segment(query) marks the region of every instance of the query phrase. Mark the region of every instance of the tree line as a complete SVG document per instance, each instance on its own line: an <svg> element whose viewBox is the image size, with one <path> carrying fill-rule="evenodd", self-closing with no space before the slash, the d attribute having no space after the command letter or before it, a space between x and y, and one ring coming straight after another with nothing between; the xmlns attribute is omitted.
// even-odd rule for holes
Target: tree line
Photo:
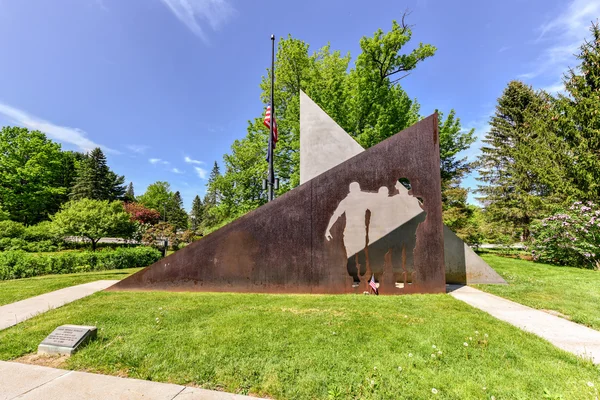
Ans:
<svg viewBox="0 0 600 400"><path fill-rule="evenodd" d="M600 28L595 22L591 27L591 40L585 40L576 55L579 65L568 70L563 77L564 91L555 95L517 81L510 81L500 97L476 165L479 172L480 184L477 191L487 219L514 231L524 240L530 239L532 225L536 221L569 209L574 202L588 202L592 205L600 201Z"/></svg>
<svg viewBox="0 0 600 400"><path fill-rule="evenodd" d="M420 43L410 52L403 51L412 37L412 27L406 23L404 15L400 23L393 21L390 31L377 30L371 37L360 38L361 52L352 63L351 56L332 49L329 44L312 53L307 42L289 36L279 41L275 66L276 74L274 97L279 136L274 159L275 170L280 180L279 196L299 185L299 145L300 119L299 94L301 89L338 123L346 131L364 147L368 148L412 125L422 118L418 101L410 97L400 83L417 68L419 64L435 55L436 49L433 45ZM204 225L207 231L213 230L266 203L266 194L262 189L262 181L267 175L268 166L266 160L268 130L264 127L261 116L249 121L246 136L232 144L230 152L223 156L223 174L216 163L209 180L204 205ZM445 223L459 233L467 226L473 212L467 204L467 191L460 186L462 179L474 166L464 157L460 157L459 153L469 148L475 140L474 129L464 131L454 110L440 113L439 123L442 188ZM266 107L270 100L271 82L268 74L261 79L261 98Z"/></svg>

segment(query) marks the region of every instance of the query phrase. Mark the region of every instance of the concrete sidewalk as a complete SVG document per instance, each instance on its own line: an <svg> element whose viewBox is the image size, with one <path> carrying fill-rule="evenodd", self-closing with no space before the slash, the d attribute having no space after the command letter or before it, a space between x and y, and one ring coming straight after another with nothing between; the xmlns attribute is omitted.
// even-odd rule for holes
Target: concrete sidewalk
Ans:
<svg viewBox="0 0 600 400"><path fill-rule="evenodd" d="M109 399L130 400L138 399L153 400L233 400L256 399L251 397L221 392L187 387L179 385L124 378L80 372L63 370L39 366L0 361L0 400L22 399L27 400L105 400Z"/></svg>
<svg viewBox="0 0 600 400"><path fill-rule="evenodd" d="M6 305L0 307L0 330L13 326L34 316L52 309L57 308L74 301L90 295L96 292L107 288L118 282L118 280L100 280L88 283L65 288Z"/></svg>
<svg viewBox="0 0 600 400"><path fill-rule="evenodd" d="M470 287L449 285L450 295L501 320L509 323L519 328L543 338L560 348L582 357L589 358L596 364L600 364L600 332L557 316L552 315Z"/></svg>

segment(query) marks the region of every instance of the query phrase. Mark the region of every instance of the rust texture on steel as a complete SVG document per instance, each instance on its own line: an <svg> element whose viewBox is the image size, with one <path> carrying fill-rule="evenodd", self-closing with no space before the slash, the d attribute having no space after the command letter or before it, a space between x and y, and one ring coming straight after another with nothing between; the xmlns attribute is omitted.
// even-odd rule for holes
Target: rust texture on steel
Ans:
<svg viewBox="0 0 600 400"><path fill-rule="evenodd" d="M368 282L373 275L379 286L379 294L436 293L445 292L444 252L437 114L433 114L412 126L344 162L220 229L114 285L108 290L151 290L292 293L361 293L368 290ZM381 207L404 196L422 209L421 213L402 224L391 233L379 236L381 220L385 215ZM409 192L397 182L400 178L410 182Z"/></svg>

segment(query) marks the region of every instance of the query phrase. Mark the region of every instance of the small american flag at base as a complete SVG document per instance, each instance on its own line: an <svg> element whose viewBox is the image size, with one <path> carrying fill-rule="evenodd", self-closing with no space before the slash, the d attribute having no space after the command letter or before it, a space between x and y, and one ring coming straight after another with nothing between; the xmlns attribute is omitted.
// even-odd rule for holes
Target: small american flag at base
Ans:
<svg viewBox="0 0 600 400"><path fill-rule="evenodd" d="M378 289L374 278L374 274L373 274L370 281L369 282L370 287L372 288L374 293L377 295L378 295Z"/></svg>

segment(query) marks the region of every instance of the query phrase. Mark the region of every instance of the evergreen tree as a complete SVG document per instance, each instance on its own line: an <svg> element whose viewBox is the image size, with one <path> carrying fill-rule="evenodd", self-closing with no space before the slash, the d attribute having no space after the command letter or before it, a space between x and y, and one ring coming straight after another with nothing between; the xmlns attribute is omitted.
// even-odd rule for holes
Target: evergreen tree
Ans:
<svg viewBox="0 0 600 400"><path fill-rule="evenodd" d="M490 122L491 129L486 135L478 161L480 180L484 185L479 185L477 192L482 194L481 200L485 207L486 214L494 221L506 222L521 230L523 240L529 237L529 224L536 218L544 213L546 197L552 194L550 187L544 183L544 178L540 177L541 163L548 155L544 143L535 129L537 124L531 122L542 114L547 105L542 95L520 81L511 81L499 99L495 113Z"/></svg>
<svg viewBox="0 0 600 400"><path fill-rule="evenodd" d="M74 200L86 198L97 200L123 200L125 192L124 176L119 176L109 169L107 164L105 155L100 148L96 148L89 152L79 164L77 168L77 176L70 194L70 198Z"/></svg>
<svg viewBox="0 0 600 400"><path fill-rule="evenodd" d="M217 208L221 200L221 190L223 185L219 183L222 177L218 163L215 161L208 180L207 187L207 191L204 198L203 223L203 228L210 228L215 226L224 219L219 214Z"/></svg>
<svg viewBox="0 0 600 400"><path fill-rule="evenodd" d="M204 209L202 201L197 194L193 200L192 207L190 214L192 229L195 230L199 227L203 225L203 219Z"/></svg>
<svg viewBox="0 0 600 400"><path fill-rule="evenodd" d="M113 171L109 171L108 176L108 200L112 201L117 200L124 200L126 192L125 177L121 175L122 176L116 175Z"/></svg>
<svg viewBox="0 0 600 400"><path fill-rule="evenodd" d="M187 229L188 225L188 215L183 207L183 203L180 192L176 191L173 195L169 214L171 216L169 220L177 229Z"/></svg>
<svg viewBox="0 0 600 400"><path fill-rule="evenodd" d="M134 183L130 182L127 188L127 190L125 194L125 201L130 202L134 202L135 200L135 196L133 184Z"/></svg>
<svg viewBox="0 0 600 400"><path fill-rule="evenodd" d="M567 143L566 158L562 161L568 178L568 186L571 190L571 196L578 200L600 200L600 29L597 23L591 25L592 41L585 40L576 58L581 61L578 69L570 69L564 80L567 95L560 95L557 104L556 113L553 118L557 135L563 140L559 149L564 149Z"/></svg>

